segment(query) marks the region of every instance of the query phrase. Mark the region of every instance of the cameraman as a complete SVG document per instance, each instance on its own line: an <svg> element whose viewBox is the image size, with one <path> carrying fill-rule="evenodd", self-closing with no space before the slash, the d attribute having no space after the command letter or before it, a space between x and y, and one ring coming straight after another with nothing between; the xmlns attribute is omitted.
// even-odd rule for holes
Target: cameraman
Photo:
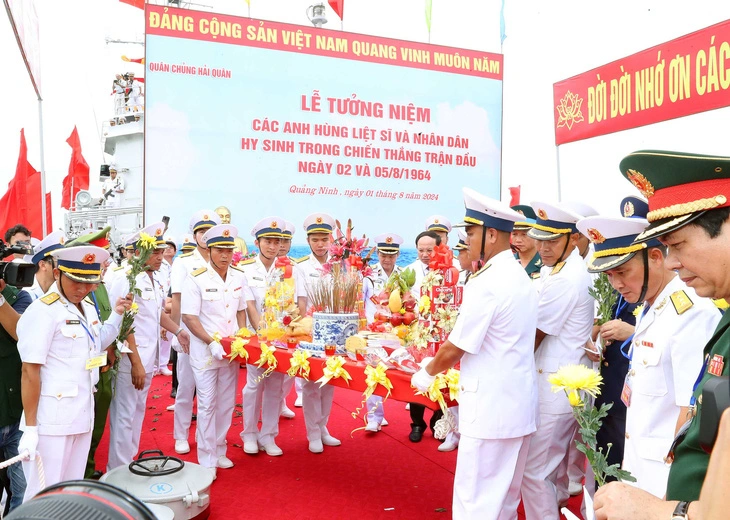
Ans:
<svg viewBox="0 0 730 520"><path fill-rule="evenodd" d="M20 387L22 364L17 347L17 339L16 326L21 315L32 301L30 294L7 284L0 279L0 441L0 459L5 460L18 455L18 443L22 434L18 427L22 412L22 407ZM10 512L22 503L26 487L26 483L21 464L15 463L7 469L10 482Z"/></svg>
<svg viewBox="0 0 730 520"><path fill-rule="evenodd" d="M4 238L5 242L11 246L16 245L21 245L26 247L30 251L32 251L31 242L31 233L28 228L21 224L18 224L6 230ZM16 260L22 260L25 255L17 253L13 255Z"/></svg>

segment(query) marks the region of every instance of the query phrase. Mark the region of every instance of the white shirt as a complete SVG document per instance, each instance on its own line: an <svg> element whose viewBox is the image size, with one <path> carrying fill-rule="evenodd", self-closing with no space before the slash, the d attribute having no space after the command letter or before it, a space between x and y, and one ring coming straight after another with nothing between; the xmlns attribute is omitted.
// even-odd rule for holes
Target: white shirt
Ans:
<svg viewBox="0 0 730 520"><path fill-rule="evenodd" d="M418 258L417 260L408 265L405 269L410 268L414 270L415 274L415 281L414 285L411 290L412 294L417 298L420 296L420 292L422 283L424 278L428 271L428 265L423 263Z"/></svg>
<svg viewBox="0 0 730 520"><path fill-rule="evenodd" d="M529 278L519 264L515 262L510 251L503 251L492 258L484 268L471 276L464 288L463 300L457 320L448 340L467 353L461 358L459 408L459 430L462 434L481 439L501 439L527 436L536 430L537 402L537 389L533 356L536 326L537 296Z"/></svg>
<svg viewBox="0 0 730 520"><path fill-rule="evenodd" d="M136 282L137 288L141 291L141 295L135 296L134 300L138 307L138 311L134 319L134 336L140 358L147 374L153 372L158 355L158 349L160 337L160 321L165 301L164 289L155 271L151 278L146 271L137 275ZM119 276L114 278L112 285L109 291L109 301L113 302L129 293L130 286L126 276ZM123 356L120 361L119 372L131 373L131 362L128 356Z"/></svg>
<svg viewBox="0 0 730 520"><path fill-rule="evenodd" d="M130 265L125 257L118 266L114 263L112 263L105 273L103 278L104 282L107 286L111 286L114 279L118 276L124 276Z"/></svg>
<svg viewBox="0 0 730 520"><path fill-rule="evenodd" d="M314 254L310 254L306 259L295 265L298 271L297 293L302 296L307 296L307 289L311 289L321 278L324 274L322 270L322 265L316 258ZM309 300L307 306L309 311Z"/></svg>
<svg viewBox="0 0 730 520"><path fill-rule="evenodd" d="M260 315L263 313L263 307L266 290L270 282L270 276L275 269L275 262L272 262L271 267L267 270L258 255L253 261L247 261L238 265L245 275L248 288L256 304L256 308Z"/></svg>
<svg viewBox="0 0 730 520"><path fill-rule="evenodd" d="M591 366L582 347L590 336L594 319L594 299L589 293L591 278L585 267L584 261L575 248L565 261L553 267L541 269L542 284L539 295L537 322L537 328L547 334L535 353L535 359L538 376L538 385L540 401L540 413L551 414L567 414L572 413L567 397L563 392L553 392L547 378L562 366L570 364L585 364Z"/></svg>
<svg viewBox="0 0 730 520"><path fill-rule="evenodd" d="M48 298L34 301L21 316L17 326L19 355L24 363L41 364L40 375L41 384L37 415L38 433L42 435L74 435L91 431L94 418L94 387L99 379L98 368L86 369L86 364L89 359L99 356L104 347L112 343L118 334L122 317L114 311L103 325L93 304L84 299L81 304L83 312L60 295L56 282L47 291ZM53 293L59 297L51 302ZM24 415L20 423L25 424Z"/></svg>
<svg viewBox="0 0 730 520"><path fill-rule="evenodd" d="M160 281L161 281L164 291L166 296L170 290L171 278L172 265L165 259L163 259L161 266L158 272Z"/></svg>
<svg viewBox="0 0 730 520"><path fill-rule="evenodd" d="M376 263L372 268L373 274L369 277L363 278L363 296L365 313L368 324L374 320L374 316L376 309L376 305L370 298L377 295L384 290L386 283L390 276L384 270L380 263ZM399 273L403 270L398 266L394 266L393 273Z"/></svg>
<svg viewBox="0 0 730 520"><path fill-rule="evenodd" d="M170 275L170 289L172 294L178 293L182 294L184 282L189 274L193 271L202 267L205 267L209 264L196 248L191 253L187 253L180 256L173 262Z"/></svg>
<svg viewBox="0 0 730 520"><path fill-rule="evenodd" d="M33 301L39 298L45 294L40 286L36 277L32 286L23 288L27 292L30 294Z"/></svg>
<svg viewBox="0 0 730 520"><path fill-rule="evenodd" d="M209 264L207 271L194 275L188 275L183 285L181 310L182 314L198 316L203 329L212 336L217 332L223 337L233 336L238 331L237 312L246 310L246 301L255 299L248 287L245 274L236 268L228 268L225 282ZM193 367L200 370L214 369L229 365L229 359L219 360L212 358L208 345L191 333L190 356L190 362Z"/></svg>
<svg viewBox="0 0 730 520"><path fill-rule="evenodd" d="M665 495L669 469L663 461L672 443L681 407L689 407L694 384L703 364L703 350L721 318L721 314L710 299L698 297L694 291L675 276L657 297L645 315L641 315L637 321L630 354L632 359L627 381L631 388L630 405L627 409L625 448L623 466L637 478L637 486L659 497ZM679 315L670 297L679 291L683 291L693 305Z"/></svg>
<svg viewBox="0 0 730 520"><path fill-rule="evenodd" d="M118 193L117 190L125 190L125 185L123 179L119 175L114 179L109 178L105 180L102 187L102 195L106 194L110 189L112 191L107 198L106 201L107 206L120 206L123 197L123 193Z"/></svg>

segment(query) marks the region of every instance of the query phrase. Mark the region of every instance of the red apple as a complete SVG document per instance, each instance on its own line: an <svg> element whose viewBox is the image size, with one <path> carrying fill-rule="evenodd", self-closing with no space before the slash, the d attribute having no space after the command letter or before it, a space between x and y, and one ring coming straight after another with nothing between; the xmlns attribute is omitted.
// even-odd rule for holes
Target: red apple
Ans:
<svg viewBox="0 0 730 520"><path fill-rule="evenodd" d="M390 324L393 326L398 326L404 323L404 317L400 314L392 314L390 318Z"/></svg>
<svg viewBox="0 0 730 520"><path fill-rule="evenodd" d="M407 311L402 317L402 321L404 325L408 326L416 320L416 316L414 312Z"/></svg>
<svg viewBox="0 0 730 520"><path fill-rule="evenodd" d="M292 319L291 316L287 315L285 315L282 320L282 323L286 326L287 326L291 323Z"/></svg>
<svg viewBox="0 0 730 520"><path fill-rule="evenodd" d="M376 311L375 316L374 314L374 319L379 322L386 322L389 320L389 316L387 313L380 311Z"/></svg>

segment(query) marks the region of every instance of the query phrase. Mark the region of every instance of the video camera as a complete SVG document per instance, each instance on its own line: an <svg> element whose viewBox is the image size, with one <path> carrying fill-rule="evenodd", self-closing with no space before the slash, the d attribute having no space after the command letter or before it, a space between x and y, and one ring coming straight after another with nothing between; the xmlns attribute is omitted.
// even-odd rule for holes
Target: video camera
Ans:
<svg viewBox="0 0 730 520"><path fill-rule="evenodd" d="M699 439L701 447L707 452L711 452L716 439L720 420L724 410L730 407L730 379L727 375L709 378L705 383L702 393L702 414L700 418Z"/></svg>
<svg viewBox="0 0 730 520"><path fill-rule="evenodd" d="M37 270L37 266L31 263L21 262L0 262L0 279L4 281L9 285L17 287L31 287L34 282L34 277ZM32 254L32 248L30 251L27 247L18 244L10 246L6 245L0 238L0 260L5 258L14 254Z"/></svg>

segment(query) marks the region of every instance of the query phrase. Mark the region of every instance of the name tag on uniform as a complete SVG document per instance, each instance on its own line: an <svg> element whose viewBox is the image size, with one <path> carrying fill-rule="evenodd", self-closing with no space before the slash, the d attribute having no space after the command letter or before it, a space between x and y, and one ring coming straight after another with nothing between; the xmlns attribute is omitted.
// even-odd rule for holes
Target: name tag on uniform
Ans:
<svg viewBox="0 0 730 520"><path fill-rule="evenodd" d="M153 291L153 288L146 287L142 290L147 291Z"/></svg>
<svg viewBox="0 0 730 520"><path fill-rule="evenodd" d="M260 281L264 281L264 279L263 278L254 276L253 279L253 280Z"/></svg>
<svg viewBox="0 0 730 520"><path fill-rule="evenodd" d="M66 325L78 325L81 323L80 320L65 320Z"/></svg>
<svg viewBox="0 0 730 520"><path fill-rule="evenodd" d="M206 289L206 292L216 292L219 290L216 288L210 288Z"/></svg>
<svg viewBox="0 0 730 520"><path fill-rule="evenodd" d="M320 278L320 274L318 273L310 273L309 276L314 277Z"/></svg>
<svg viewBox="0 0 730 520"><path fill-rule="evenodd" d="M85 366L86 370L92 370L107 365L107 353L105 350L102 354L88 359Z"/></svg>
<svg viewBox="0 0 730 520"><path fill-rule="evenodd" d="M630 406L632 390L631 391L630 375L627 373L621 394L621 400L627 408Z"/></svg>

